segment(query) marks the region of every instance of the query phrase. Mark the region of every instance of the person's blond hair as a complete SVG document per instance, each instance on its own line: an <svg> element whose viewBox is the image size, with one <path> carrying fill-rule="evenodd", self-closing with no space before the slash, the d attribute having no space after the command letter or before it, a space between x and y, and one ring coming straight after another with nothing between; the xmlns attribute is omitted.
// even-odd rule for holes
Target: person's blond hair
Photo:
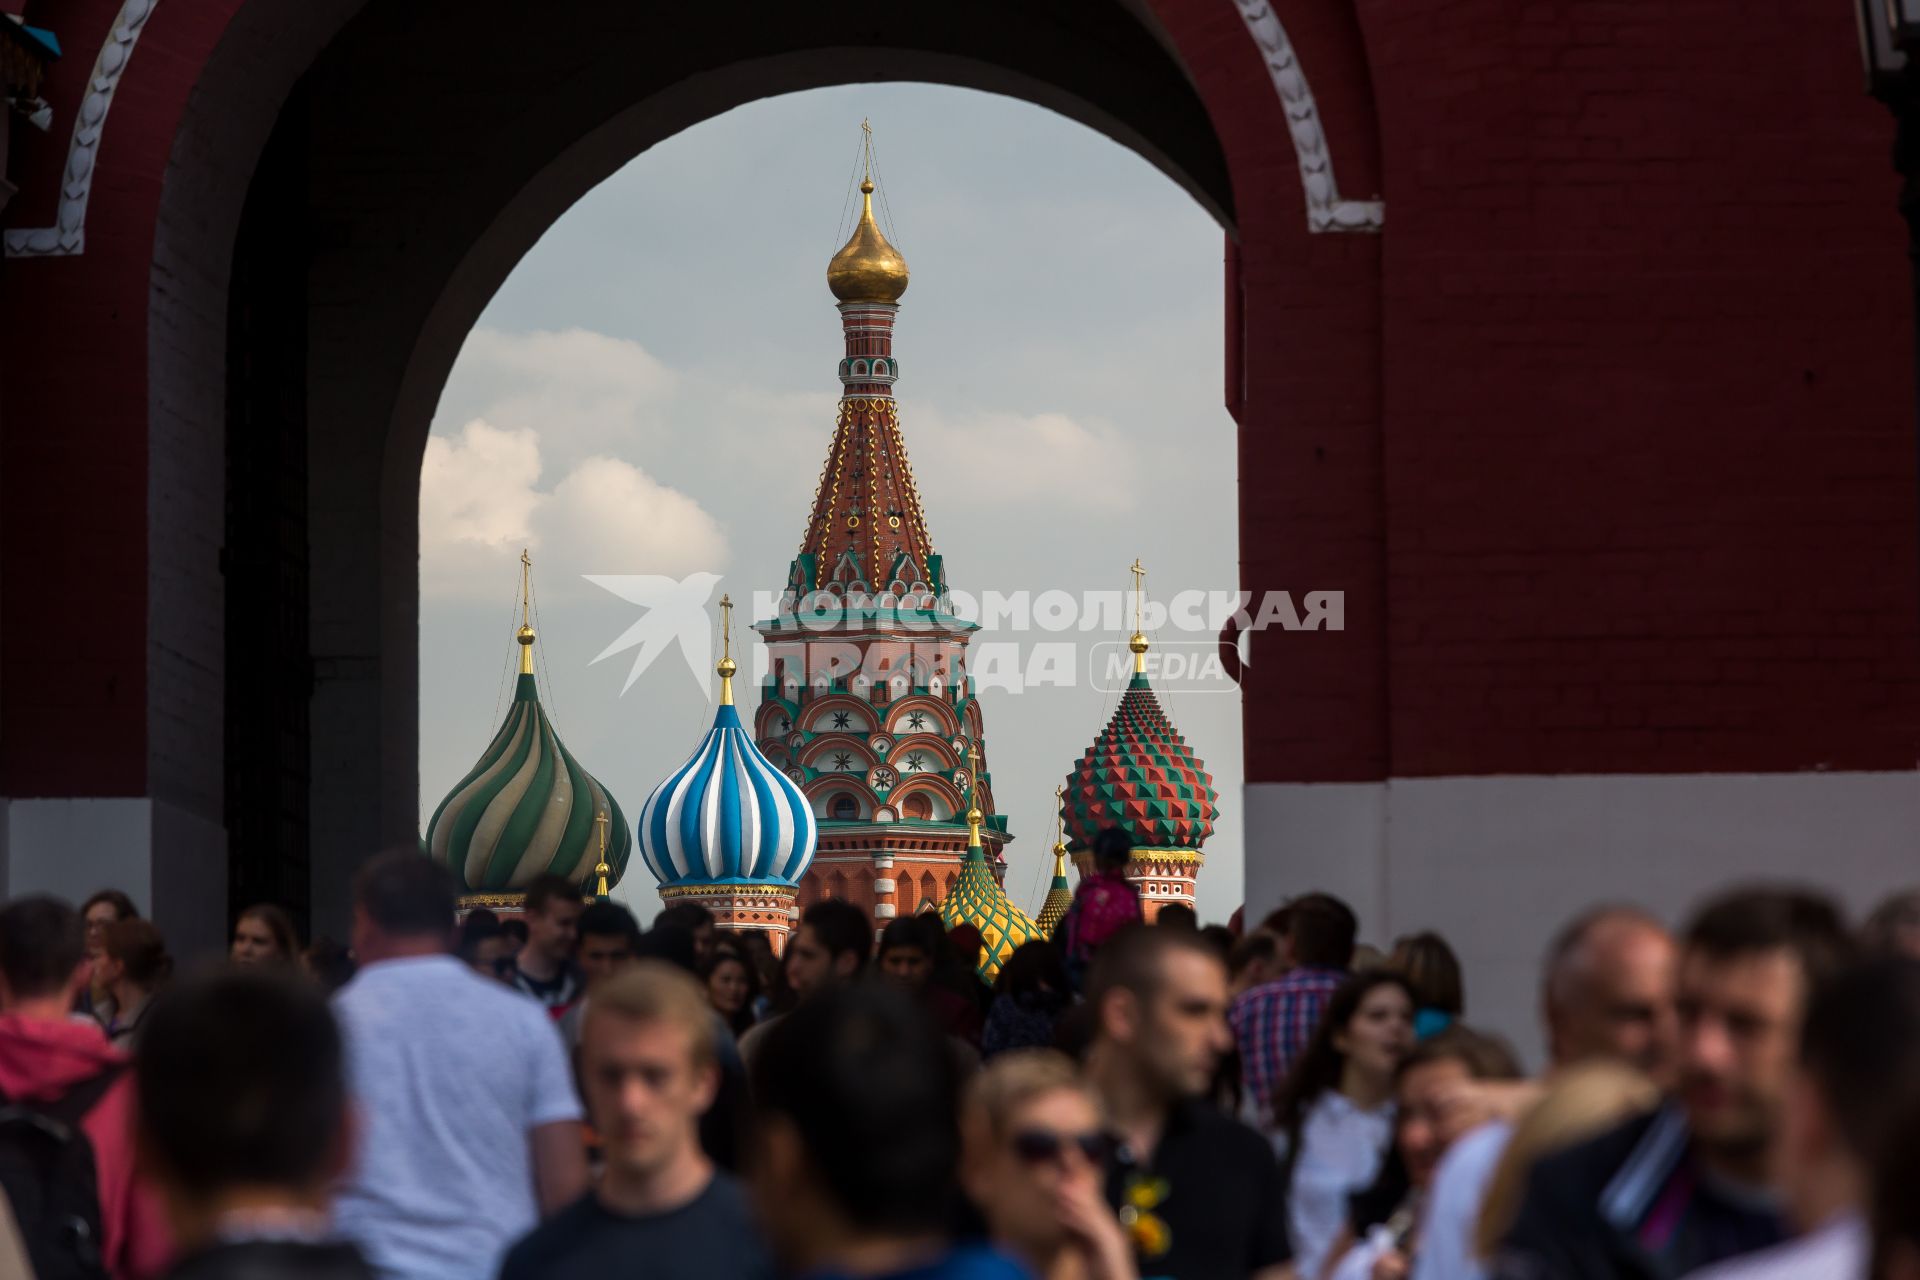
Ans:
<svg viewBox="0 0 1920 1280"><path fill-rule="evenodd" d="M1659 1104L1660 1092L1650 1080L1626 1065L1613 1062L1594 1062L1573 1066L1555 1076L1542 1099L1520 1119L1489 1182L1473 1236L1476 1255L1484 1260L1492 1255L1516 1219L1530 1174L1537 1161L1585 1140Z"/></svg>
<svg viewBox="0 0 1920 1280"><path fill-rule="evenodd" d="M997 1137L1004 1136L1014 1113L1034 1099L1063 1088L1091 1095L1074 1062L1064 1054L1050 1049L1023 1049L1006 1052L988 1061L969 1083L967 1095L969 1110Z"/></svg>
<svg viewBox="0 0 1920 1280"><path fill-rule="evenodd" d="M587 998L581 1031L581 1044L586 1044L591 1026L598 1020L613 1018L677 1025L688 1032L694 1067L699 1070L713 1066L717 1059L715 1014L705 992L688 974L666 963L648 960L628 967L596 984Z"/></svg>

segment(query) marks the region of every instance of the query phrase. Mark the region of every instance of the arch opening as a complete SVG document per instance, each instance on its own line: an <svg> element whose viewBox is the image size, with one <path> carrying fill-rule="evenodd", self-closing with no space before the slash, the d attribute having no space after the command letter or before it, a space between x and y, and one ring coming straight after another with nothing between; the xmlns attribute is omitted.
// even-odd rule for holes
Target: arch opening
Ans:
<svg viewBox="0 0 1920 1280"><path fill-rule="evenodd" d="M229 510L197 513L176 534L251 551L226 582L200 565L182 575L156 538L152 575L175 583L154 624L211 607L227 620L217 702L192 709L182 734L196 792L216 796L229 839L230 893L286 901L321 929L345 926L347 871L370 851L412 840L417 826L417 485L421 452L440 388L473 322L511 268L555 218L623 162L693 123L771 94L874 77L954 85L1023 99L1079 121L1149 160L1233 234L1234 202L1223 148L1169 41L1137 5L1036 14L1012 3L971 8L962 22L875 7L857 44L777 9L743 31L608 3L539 50L450 0L426 6L253 0L243 6L206 70L176 140L157 219L155 279L198 279L203 293L156 287L149 303L150 332L167 335L168 359L151 361L156 485L223 475ZM537 105L485 90L511 64L517 81L545 84ZM211 444L160 430L162 422L226 422ZM460 31L459 52L407 36L423 30ZM1028 39L1002 39L1017 10ZM208 289L225 295L225 307L204 306ZM453 118L440 103L471 106Z"/></svg>

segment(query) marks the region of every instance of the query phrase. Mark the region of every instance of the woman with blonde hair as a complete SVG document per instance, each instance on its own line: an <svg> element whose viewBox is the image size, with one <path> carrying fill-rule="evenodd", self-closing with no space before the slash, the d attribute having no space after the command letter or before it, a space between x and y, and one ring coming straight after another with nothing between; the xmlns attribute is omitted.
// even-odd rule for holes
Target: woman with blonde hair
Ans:
<svg viewBox="0 0 1920 1280"><path fill-rule="evenodd" d="M1569 1067L1555 1075L1542 1099L1519 1120L1489 1183L1475 1231L1476 1252L1483 1260L1492 1256L1516 1219L1533 1166L1542 1159L1582 1142L1659 1105L1660 1092L1650 1080L1631 1068L1613 1061L1596 1061Z"/></svg>
<svg viewBox="0 0 1920 1280"><path fill-rule="evenodd" d="M1102 1196L1108 1142L1094 1098L1069 1057L1051 1050L1019 1049L996 1056L971 1080L964 1117L963 1187L984 1216L993 1243L1020 1257L1039 1280L1137 1280L1131 1241Z"/></svg>

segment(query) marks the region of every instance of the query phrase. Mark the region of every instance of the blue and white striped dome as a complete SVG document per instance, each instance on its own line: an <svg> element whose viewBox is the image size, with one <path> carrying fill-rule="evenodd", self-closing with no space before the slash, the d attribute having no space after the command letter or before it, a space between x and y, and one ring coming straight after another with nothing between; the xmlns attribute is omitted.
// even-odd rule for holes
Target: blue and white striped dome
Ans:
<svg viewBox="0 0 1920 1280"><path fill-rule="evenodd" d="M742 725L727 688L713 726L689 761L653 791L642 810L637 833L644 860L662 885L751 882L796 884L810 865L817 842L817 821L800 789L764 756Z"/></svg>

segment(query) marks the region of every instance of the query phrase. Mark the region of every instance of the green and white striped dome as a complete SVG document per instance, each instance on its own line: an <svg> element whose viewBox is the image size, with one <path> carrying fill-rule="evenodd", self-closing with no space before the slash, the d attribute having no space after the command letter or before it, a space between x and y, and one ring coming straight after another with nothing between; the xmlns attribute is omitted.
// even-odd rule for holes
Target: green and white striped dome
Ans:
<svg viewBox="0 0 1920 1280"><path fill-rule="evenodd" d="M428 825L425 843L428 854L451 868L464 894L516 893L542 872L555 872L592 890L601 848L598 816L606 815L605 848L609 886L620 879L631 853L632 835L620 807L603 785L581 767L559 740L540 703L533 675L524 661L513 701L501 727L474 767L441 802ZM527 628L522 645L533 638Z"/></svg>

